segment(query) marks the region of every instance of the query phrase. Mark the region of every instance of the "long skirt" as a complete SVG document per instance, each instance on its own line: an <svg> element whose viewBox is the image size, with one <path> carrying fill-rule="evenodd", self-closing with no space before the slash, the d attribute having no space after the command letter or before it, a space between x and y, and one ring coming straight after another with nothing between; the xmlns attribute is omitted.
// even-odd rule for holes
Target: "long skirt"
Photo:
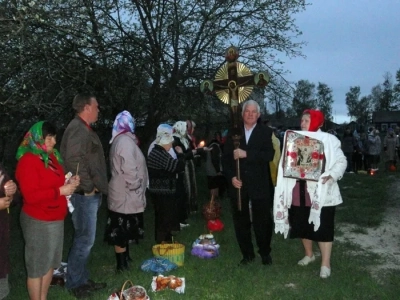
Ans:
<svg viewBox="0 0 400 300"><path fill-rule="evenodd" d="M289 211L289 223L290 225L289 238L296 238L307 239L319 242L332 242L334 238L334 219L336 206L322 207L320 218L320 226L318 230L314 232L314 224L310 224L308 221L311 209L310 204L310 199L307 191L305 181L300 181L295 188L293 194L293 202L298 205L292 205Z"/></svg>
<svg viewBox="0 0 400 300"><path fill-rule="evenodd" d="M175 195L160 195L150 194L154 204L155 220L155 239L157 243L168 242L172 242L172 231L179 231L180 229L178 218L177 209L177 203Z"/></svg>
<svg viewBox="0 0 400 300"><path fill-rule="evenodd" d="M64 220L56 221L44 221L38 220L29 216L24 212L22 211L20 215L20 222L25 242L25 262L28 278L38 278L43 276L51 269L57 268L61 265L64 235Z"/></svg>
<svg viewBox="0 0 400 300"><path fill-rule="evenodd" d="M198 210L197 195L197 185L196 178L194 160L190 160L186 162L185 171L185 186L187 194L188 209L188 213L193 213L197 211Z"/></svg>
<svg viewBox="0 0 400 300"><path fill-rule="evenodd" d="M118 246L124 248L130 243L128 242L135 241L138 245L139 239L143 239L144 235L144 230L143 213L129 214L125 214L112 211L109 211L109 215L107 221L104 239L110 245Z"/></svg>

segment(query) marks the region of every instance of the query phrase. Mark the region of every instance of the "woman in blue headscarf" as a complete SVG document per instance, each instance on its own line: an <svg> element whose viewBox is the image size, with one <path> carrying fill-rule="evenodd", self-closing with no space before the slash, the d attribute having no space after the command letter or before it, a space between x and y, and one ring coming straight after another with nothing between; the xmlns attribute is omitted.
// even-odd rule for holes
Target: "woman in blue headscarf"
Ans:
<svg viewBox="0 0 400 300"><path fill-rule="evenodd" d="M122 271L128 269L128 261L130 261L129 250L129 241L137 241L143 237L143 215L146 205L146 201L145 192L148 185L148 173L145 158L137 144L137 140L134 134L135 122L129 111L123 111L117 115L113 125L112 133L112 137L110 141L111 146L109 158L110 162L111 178L109 185L108 204L109 214L105 236L105 239L109 244L114 246L117 264L117 271Z"/></svg>

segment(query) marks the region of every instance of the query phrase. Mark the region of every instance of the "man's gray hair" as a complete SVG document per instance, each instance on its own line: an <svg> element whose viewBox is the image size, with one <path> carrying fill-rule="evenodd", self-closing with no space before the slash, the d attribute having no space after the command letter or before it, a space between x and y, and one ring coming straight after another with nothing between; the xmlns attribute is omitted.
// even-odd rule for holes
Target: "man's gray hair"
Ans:
<svg viewBox="0 0 400 300"><path fill-rule="evenodd" d="M244 112L246 109L248 105L252 105L256 106L258 114L259 112L260 114L261 108L260 110L260 105L254 100L246 100L248 101L244 102L242 109L242 117L244 113Z"/></svg>

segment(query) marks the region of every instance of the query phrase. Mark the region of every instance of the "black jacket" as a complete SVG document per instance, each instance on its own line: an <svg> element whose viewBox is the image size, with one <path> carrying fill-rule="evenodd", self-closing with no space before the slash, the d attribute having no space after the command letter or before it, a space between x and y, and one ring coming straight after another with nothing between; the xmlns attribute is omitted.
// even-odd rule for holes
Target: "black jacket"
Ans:
<svg viewBox="0 0 400 300"><path fill-rule="evenodd" d="M240 159L240 178L243 182L242 191L242 197L246 195L249 197L254 199L269 198L271 188L274 188L271 183L270 178L270 173L269 162L272 161L274 155L274 151L272 143L272 129L262 124L257 124L251 134L248 143L246 144L244 129L241 139L239 148L247 152L247 157ZM230 196L233 198L237 198L237 189L232 186L231 179L236 176L236 163L233 156L234 147L230 132L229 134L224 149L223 159L224 173L229 183Z"/></svg>

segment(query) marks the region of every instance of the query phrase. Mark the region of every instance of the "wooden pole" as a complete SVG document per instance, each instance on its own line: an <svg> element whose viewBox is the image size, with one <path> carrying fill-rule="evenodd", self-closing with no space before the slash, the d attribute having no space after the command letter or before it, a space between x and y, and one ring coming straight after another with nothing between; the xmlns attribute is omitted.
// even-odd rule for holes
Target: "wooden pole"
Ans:
<svg viewBox="0 0 400 300"><path fill-rule="evenodd" d="M235 149L239 149L241 136L237 134L235 134L232 136L234 147ZM239 187L237 190L237 201L238 209L240 212L242 207L241 202L241 190ZM240 178L240 160L239 157L236 161L236 176L238 180L242 180Z"/></svg>

